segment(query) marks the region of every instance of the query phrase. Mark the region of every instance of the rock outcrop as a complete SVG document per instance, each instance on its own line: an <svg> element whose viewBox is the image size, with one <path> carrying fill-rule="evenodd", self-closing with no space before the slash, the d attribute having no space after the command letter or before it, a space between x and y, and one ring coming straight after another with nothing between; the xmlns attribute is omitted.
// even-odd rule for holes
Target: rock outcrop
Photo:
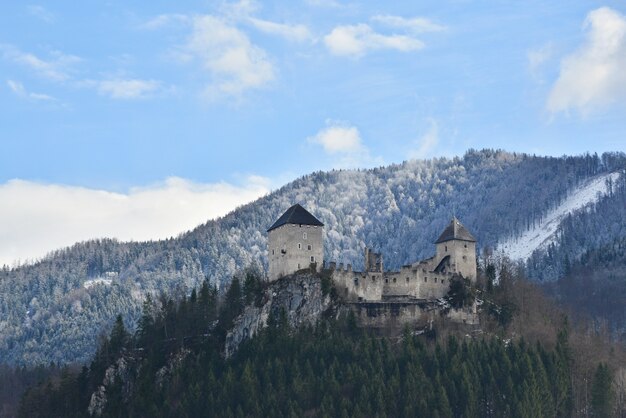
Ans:
<svg viewBox="0 0 626 418"><path fill-rule="evenodd" d="M311 273L296 273L280 279L270 285L267 290L261 306L246 306L245 310L235 321L234 325L228 333L226 337L224 352L226 357L232 356L242 342L251 337L267 326L270 315L279 315L283 310L291 327L296 327L308 324L315 324L333 305L330 294L324 294L322 287L322 279Z"/></svg>

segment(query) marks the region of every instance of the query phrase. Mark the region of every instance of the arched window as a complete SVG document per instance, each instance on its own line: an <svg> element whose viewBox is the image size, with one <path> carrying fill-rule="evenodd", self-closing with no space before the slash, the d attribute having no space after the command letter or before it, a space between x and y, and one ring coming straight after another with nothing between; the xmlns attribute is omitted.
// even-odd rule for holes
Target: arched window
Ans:
<svg viewBox="0 0 626 418"><path fill-rule="evenodd" d="M298 243L298 249L301 249L302 247L301 243Z"/></svg>
<svg viewBox="0 0 626 418"><path fill-rule="evenodd" d="M311 255L310 260L312 263L315 262L315 258L316 257L312 256Z"/></svg>

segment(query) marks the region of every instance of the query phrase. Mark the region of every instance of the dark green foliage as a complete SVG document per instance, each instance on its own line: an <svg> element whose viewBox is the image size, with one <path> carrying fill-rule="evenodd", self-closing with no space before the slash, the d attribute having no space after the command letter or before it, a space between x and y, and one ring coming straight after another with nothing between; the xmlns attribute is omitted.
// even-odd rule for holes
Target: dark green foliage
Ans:
<svg viewBox="0 0 626 418"><path fill-rule="evenodd" d="M613 416L614 402L613 378L611 372L606 364L600 363L597 368L594 376L592 388L592 401L591 399L592 413L592 417L607 418Z"/></svg>
<svg viewBox="0 0 626 418"><path fill-rule="evenodd" d="M457 309L470 306L475 302L475 290L473 289L469 280L462 277L456 276L451 279L449 291L447 295L447 299L452 306Z"/></svg>
<svg viewBox="0 0 626 418"><path fill-rule="evenodd" d="M344 321L325 320L315 327L291 329L284 309L271 312L267 327L253 339L244 343L233 357L227 360L222 357L223 335L204 321L196 320L203 312L231 322L245 293L235 279L218 314L204 303L209 300L215 301L208 286L177 303L162 296L156 304L146 300L140 328L130 339L120 318L115 323L109 337L104 340L93 362L79 374L66 373L60 382L40 386L28 392L22 403L21 416L38 417L49 416L86 417L91 395L104 381L105 374L116 373L106 384L107 401L104 405L102 416L200 417L205 416L246 417L265 416L280 417L323 416L438 417L509 416L567 416L568 409L562 409L562 394L569 394L569 354L565 330L556 351L546 351L540 345L531 346L523 342L506 344L499 340L462 341L450 336L444 345L427 346L426 341L406 330L400 343L375 337L357 328L354 315L349 315ZM127 374L119 371L120 357L127 363ZM551 378L563 374L564 379Z"/></svg>

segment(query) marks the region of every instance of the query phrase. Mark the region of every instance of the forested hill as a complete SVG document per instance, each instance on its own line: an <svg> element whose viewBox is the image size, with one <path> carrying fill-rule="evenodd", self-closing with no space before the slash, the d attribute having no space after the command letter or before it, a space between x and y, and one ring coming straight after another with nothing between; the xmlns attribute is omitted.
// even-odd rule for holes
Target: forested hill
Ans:
<svg viewBox="0 0 626 418"><path fill-rule="evenodd" d="M90 241L57 251L39 262L14 269L4 268L0 273L0 357L8 362L28 364L85 360L95 350L97 333L120 311L130 325L138 318L143 297L148 292L187 292L206 278L221 287L239 270L256 263L265 268L266 228L292 204L298 201L325 223L326 259L352 263L357 268L361 268L363 248L367 245L383 252L386 266L392 268L431 255L432 243L454 214L474 233L481 248L495 245L499 239L521 233L564 199L568 192L591 177L626 168L626 155L619 153L556 158L540 157L489 150L470 151L460 158L410 161L377 169L318 172L305 176L258 200L173 239L144 243L121 243L111 240ZM606 244L594 231L590 229L594 247ZM589 228L603 228L602 219L595 217ZM626 209L618 207L612 216L617 216ZM536 271L542 259L537 256ZM618 182L625 183L623 175Z"/></svg>

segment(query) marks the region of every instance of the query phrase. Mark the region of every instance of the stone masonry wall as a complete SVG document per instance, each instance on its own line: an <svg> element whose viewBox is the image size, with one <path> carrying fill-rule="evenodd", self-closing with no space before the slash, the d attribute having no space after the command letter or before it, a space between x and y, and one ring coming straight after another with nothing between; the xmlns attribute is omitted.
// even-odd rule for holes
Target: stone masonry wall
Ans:
<svg viewBox="0 0 626 418"><path fill-rule="evenodd" d="M322 228L318 226L286 224L269 232L268 238L269 266L269 280L274 281L281 277L309 267L312 262L316 263L320 267L323 263L323 252L324 250Z"/></svg>

